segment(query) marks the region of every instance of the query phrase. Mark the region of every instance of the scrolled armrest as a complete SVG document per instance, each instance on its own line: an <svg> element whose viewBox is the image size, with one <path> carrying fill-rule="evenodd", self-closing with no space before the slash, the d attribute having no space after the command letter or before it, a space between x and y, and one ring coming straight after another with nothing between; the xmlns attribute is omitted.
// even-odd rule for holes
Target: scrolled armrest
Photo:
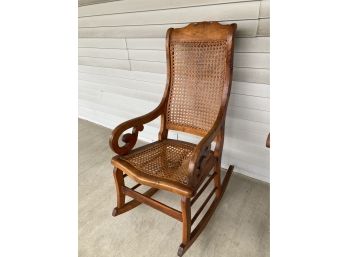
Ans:
<svg viewBox="0 0 348 257"><path fill-rule="evenodd" d="M110 136L109 140L109 144L112 150L116 153L120 155L126 155L132 150L135 145L137 141L138 136L138 132L144 130L144 124L148 123L156 118L161 115L161 104L156 109L149 113L144 115L127 121L122 123L115 128ZM122 140L125 144L122 146L119 145L119 139L122 134L125 130L133 128L131 133L127 133L122 136Z"/></svg>

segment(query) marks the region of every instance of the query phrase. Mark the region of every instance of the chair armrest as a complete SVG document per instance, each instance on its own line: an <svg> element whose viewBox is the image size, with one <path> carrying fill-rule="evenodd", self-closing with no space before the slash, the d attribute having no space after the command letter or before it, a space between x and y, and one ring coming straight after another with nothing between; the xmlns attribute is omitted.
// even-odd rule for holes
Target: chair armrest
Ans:
<svg viewBox="0 0 348 257"><path fill-rule="evenodd" d="M189 164L189 171L194 181L198 176L202 175L197 171L200 170L201 166L204 166L204 162L209 153L211 144L218 135L222 132L221 127L223 126L224 122L223 118L223 114L224 113L220 112L213 126L208 132L201 140L199 143L195 148ZM221 144L221 142L216 142L217 144ZM221 147L217 145L216 148L217 148ZM195 183L195 181L192 182Z"/></svg>
<svg viewBox="0 0 348 257"><path fill-rule="evenodd" d="M162 102L157 108L147 114L127 121L122 123L115 128L110 136L109 140L109 144L112 150L116 153L120 155L125 155L129 153L133 148L137 141L138 136L138 132L143 130L144 126L143 125L150 122L158 117L162 114ZM122 140L125 144L123 146L119 146L119 139L122 134L129 128L133 128L131 133L127 133L122 136Z"/></svg>

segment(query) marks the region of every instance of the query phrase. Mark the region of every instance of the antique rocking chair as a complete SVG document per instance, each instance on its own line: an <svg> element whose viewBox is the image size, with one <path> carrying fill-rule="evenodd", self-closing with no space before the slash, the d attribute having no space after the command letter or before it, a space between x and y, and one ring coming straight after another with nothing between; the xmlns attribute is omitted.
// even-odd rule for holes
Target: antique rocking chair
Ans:
<svg viewBox="0 0 348 257"><path fill-rule="evenodd" d="M223 25L216 22L200 22L190 24L184 28L168 29L166 36L167 74L167 85L161 103L150 113L123 123L114 129L110 138L110 146L117 155L112 159L117 195L117 206L111 215L115 216L124 213L143 203L152 207L182 222L183 226L182 242L178 250L178 255L182 256L200 234L208 222L216 208L225 190L233 170L233 166L229 167L221 184L221 158L223 147L225 118L231 88L234 39L237 24ZM158 141L132 150L136 143L139 131L143 131L143 125L157 118L161 116L161 125ZM181 212L151 198L157 190L166 190L181 196ZM193 134L203 137L197 145L179 140L167 139L168 130L175 130ZM191 220L191 207L214 178L214 188ZM215 197L207 212L191 233L191 227L215 192ZM127 187L124 182L126 175L138 183L131 188ZM142 194L134 190L143 184L152 188ZM131 127L133 132L122 135L123 146L119 145L120 136ZM135 199L125 204L125 195Z"/></svg>

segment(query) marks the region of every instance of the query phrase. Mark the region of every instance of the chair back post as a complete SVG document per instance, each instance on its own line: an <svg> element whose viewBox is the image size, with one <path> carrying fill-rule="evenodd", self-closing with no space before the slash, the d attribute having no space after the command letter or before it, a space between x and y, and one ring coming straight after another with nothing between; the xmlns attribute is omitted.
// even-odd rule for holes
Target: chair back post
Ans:
<svg viewBox="0 0 348 257"><path fill-rule="evenodd" d="M169 94L169 91L171 82L170 69L171 71L170 64L170 50L169 52L170 44L170 37L173 30L173 28L169 28L167 31L166 36L166 54L167 72L167 76L165 92L164 92L162 100L164 102L162 110L161 119L161 125L160 130L158 136L159 140L162 140L167 139L168 134L168 130L166 126L166 112Z"/></svg>

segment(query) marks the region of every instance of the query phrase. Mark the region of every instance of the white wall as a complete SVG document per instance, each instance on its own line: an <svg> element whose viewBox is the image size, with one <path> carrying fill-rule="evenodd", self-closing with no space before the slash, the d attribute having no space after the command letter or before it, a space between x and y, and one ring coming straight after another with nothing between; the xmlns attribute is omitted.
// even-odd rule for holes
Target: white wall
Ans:
<svg viewBox="0 0 348 257"><path fill-rule="evenodd" d="M270 46L269 41L269 1L221 0L178 0L174 1L164 0L126 0L79 6L79 117L112 128L121 122L148 112L158 105L164 90L166 78L165 50L164 39L166 31L169 27L181 27L190 22L215 20L224 23L236 22L238 26L235 53L233 81L226 126L226 133L223 157L223 166L227 167L230 163L236 165L236 171L261 180L269 181L269 149L264 147L269 128L269 90L270 86L269 71ZM156 140L159 126L159 119L145 126L145 131L140 133L140 138L149 141ZM185 140L197 140L184 134L172 132L169 136Z"/></svg>

